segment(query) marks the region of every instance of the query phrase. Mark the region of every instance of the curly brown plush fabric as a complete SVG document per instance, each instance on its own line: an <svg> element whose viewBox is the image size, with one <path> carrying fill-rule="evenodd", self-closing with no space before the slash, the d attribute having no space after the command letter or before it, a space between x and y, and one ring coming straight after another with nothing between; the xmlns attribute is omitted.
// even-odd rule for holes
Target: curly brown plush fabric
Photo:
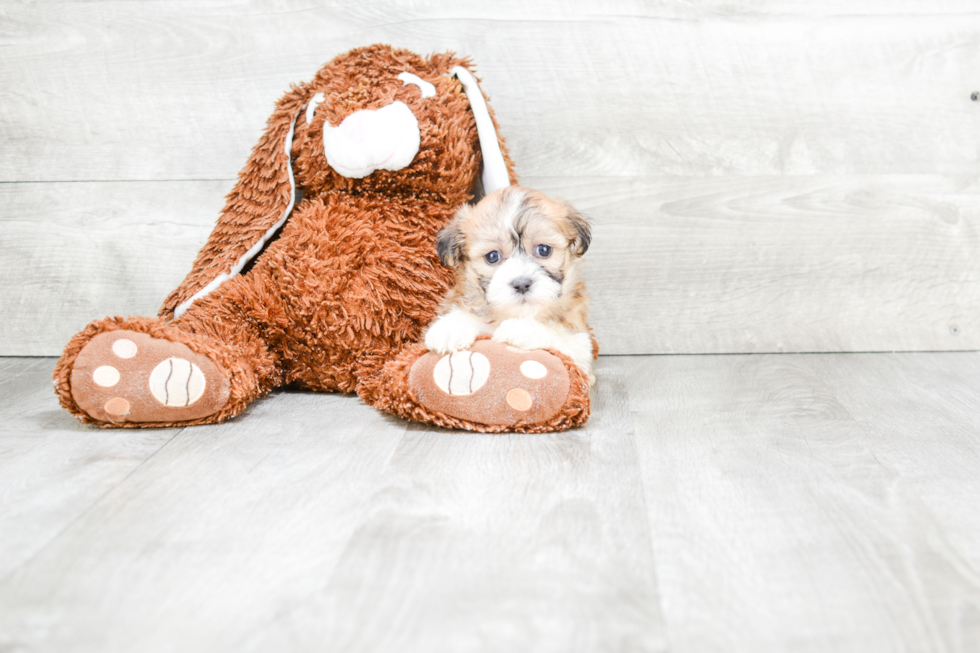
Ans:
<svg viewBox="0 0 980 653"><path fill-rule="evenodd" d="M404 417L437 425L493 431L493 425L470 424L427 412L413 401L398 373L419 351L416 344L453 280L453 270L442 265L434 247L437 232L471 196L480 171L481 155L475 118L459 81L449 74L455 65L471 69L470 61L450 53L421 56L385 45L355 49L326 64L310 82L293 86L278 103L231 193L214 229L183 283L168 296L157 318L107 318L92 323L69 342L54 372L56 390L63 406L82 421L107 426L163 426L218 422L238 414L253 400L284 384L322 391L358 392L367 402ZM79 374L72 388L73 362L96 335L118 331L112 338L134 341L127 331L183 345L211 360L219 372L188 367L187 385L192 377L228 385L228 402L206 418L183 419L181 405L173 408L172 419L133 423L124 413L112 422L92 416L79 407L76 396L115 392L102 375L96 381ZM396 171L378 170L360 179L341 176L326 161L323 139L324 123L336 126L355 111L381 108L395 101L405 103L418 120L420 149L407 167ZM293 197L290 168L302 197L279 232L247 266L201 297L188 301L233 267L282 218ZM552 430L583 422L588 414L588 392L576 376L568 400L576 404L548 423L522 430ZM406 71L434 85L437 94L423 99L418 86L404 84L397 76ZM499 141L511 183L517 182L503 139ZM308 124L306 108L318 92L324 96ZM115 369L110 348L115 340L105 340L105 367ZM149 379L159 361L153 360L139 373ZM174 379L164 378L166 392ZM292 129L291 151L285 148Z"/></svg>

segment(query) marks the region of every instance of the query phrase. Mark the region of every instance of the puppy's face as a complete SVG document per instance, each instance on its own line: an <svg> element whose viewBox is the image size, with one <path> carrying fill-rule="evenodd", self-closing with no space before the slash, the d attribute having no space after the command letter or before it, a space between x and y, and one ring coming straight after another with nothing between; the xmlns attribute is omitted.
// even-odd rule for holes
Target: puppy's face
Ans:
<svg viewBox="0 0 980 653"><path fill-rule="evenodd" d="M509 186L487 196L476 205L461 208L452 223L439 232L438 251L443 263L457 268L458 289L471 301L481 296L493 317L532 317L541 309L552 305L579 284L579 260L588 248L591 237L588 222L568 204L550 199L539 192L517 186Z"/></svg>

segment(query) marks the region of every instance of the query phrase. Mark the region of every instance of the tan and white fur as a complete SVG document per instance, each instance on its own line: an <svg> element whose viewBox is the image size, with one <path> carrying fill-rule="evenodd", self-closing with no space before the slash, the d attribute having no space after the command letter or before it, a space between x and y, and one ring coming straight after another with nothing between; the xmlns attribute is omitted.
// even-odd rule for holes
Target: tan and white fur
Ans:
<svg viewBox="0 0 980 653"><path fill-rule="evenodd" d="M479 335L490 334L493 340L524 349L553 349L569 356L592 382L593 341L587 321L588 298L581 276L581 258L589 247L591 236L589 222L566 202L554 200L537 191L515 185L505 187L486 196L477 205L464 205L438 235L437 250L443 263L456 269L456 283L440 306L439 315L430 325L425 336L425 346L436 353L451 353L469 348Z"/></svg>

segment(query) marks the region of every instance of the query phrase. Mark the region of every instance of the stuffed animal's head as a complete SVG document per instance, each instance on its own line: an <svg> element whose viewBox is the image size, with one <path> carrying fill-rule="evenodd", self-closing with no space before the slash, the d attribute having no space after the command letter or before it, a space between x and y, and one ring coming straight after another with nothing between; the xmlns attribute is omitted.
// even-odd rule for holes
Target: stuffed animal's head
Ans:
<svg viewBox="0 0 980 653"><path fill-rule="evenodd" d="M497 136L495 121L467 61L447 52L426 57L380 44L349 51L326 64L309 84L295 85L280 99L228 198L219 222L184 283L167 298L160 315L179 317L191 304L242 271L284 225L294 206L297 186L310 197L332 190L410 197L458 206L470 200L479 177L485 194L517 182L502 139Z"/></svg>
<svg viewBox="0 0 980 653"><path fill-rule="evenodd" d="M314 195L332 189L401 193L438 198L455 203L466 201L481 169L481 162L485 164L484 182L489 176L492 189L515 182L493 120L474 78L467 69L468 61L449 53L422 57L409 51L376 45L353 50L324 65L312 82L302 88L307 100L297 119L293 149L296 180L306 192Z"/></svg>

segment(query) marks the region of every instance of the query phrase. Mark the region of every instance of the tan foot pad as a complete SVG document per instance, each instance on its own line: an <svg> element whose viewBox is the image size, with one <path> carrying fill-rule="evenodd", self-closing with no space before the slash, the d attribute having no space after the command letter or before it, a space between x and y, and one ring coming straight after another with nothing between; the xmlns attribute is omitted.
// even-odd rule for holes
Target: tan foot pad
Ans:
<svg viewBox="0 0 980 653"><path fill-rule="evenodd" d="M413 364L409 376L409 384L421 404L431 410L479 424L508 426L537 424L546 421L560 411L568 396L570 381L568 372L560 359L544 350L524 351L488 340L479 340L468 350L449 355L426 353Z"/></svg>
<svg viewBox="0 0 980 653"><path fill-rule="evenodd" d="M73 365L71 376L72 396L79 408L95 419L113 423L168 423L193 420L208 416L220 410L229 398L229 383L222 371L206 356L194 352L185 345L151 337L145 334L126 330L117 330L97 335L80 352Z"/></svg>

